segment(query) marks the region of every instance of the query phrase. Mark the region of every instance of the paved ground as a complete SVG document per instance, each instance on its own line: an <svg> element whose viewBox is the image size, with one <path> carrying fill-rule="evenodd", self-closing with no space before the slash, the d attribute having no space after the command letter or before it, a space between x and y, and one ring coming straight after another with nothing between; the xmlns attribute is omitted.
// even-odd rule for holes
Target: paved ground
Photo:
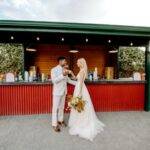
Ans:
<svg viewBox="0 0 150 150"><path fill-rule="evenodd" d="M68 133L68 128L66 128L60 133L54 133L50 126L50 122L51 118L50 115L43 115L21 116L14 116L0 117L0 150L78 150L136 150L150 150L150 112L106 112L104 113L98 113L98 117L104 122L106 126L104 131L95 138L94 142L87 141L83 139L79 138L75 136L70 136ZM66 114L66 120L69 118Z"/></svg>

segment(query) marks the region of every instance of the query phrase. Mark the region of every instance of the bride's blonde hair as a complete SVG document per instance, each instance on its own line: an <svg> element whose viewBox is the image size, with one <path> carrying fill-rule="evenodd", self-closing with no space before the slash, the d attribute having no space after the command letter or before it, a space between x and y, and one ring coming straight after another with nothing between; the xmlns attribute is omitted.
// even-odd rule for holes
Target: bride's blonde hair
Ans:
<svg viewBox="0 0 150 150"><path fill-rule="evenodd" d="M88 69L86 61L84 58L79 58L78 60L81 65L81 66L84 71L86 75L86 78L88 78Z"/></svg>

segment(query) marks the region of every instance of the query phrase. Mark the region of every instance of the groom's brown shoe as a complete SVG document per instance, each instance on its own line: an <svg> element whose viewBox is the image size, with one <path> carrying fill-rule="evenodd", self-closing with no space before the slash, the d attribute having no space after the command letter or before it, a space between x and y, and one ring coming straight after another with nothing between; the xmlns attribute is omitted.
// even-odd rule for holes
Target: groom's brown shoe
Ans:
<svg viewBox="0 0 150 150"><path fill-rule="evenodd" d="M58 125L62 126L63 127L67 127L67 125L63 120L62 122L58 121Z"/></svg>
<svg viewBox="0 0 150 150"><path fill-rule="evenodd" d="M58 125L57 126L53 126L54 131L56 132L60 132L61 131Z"/></svg>

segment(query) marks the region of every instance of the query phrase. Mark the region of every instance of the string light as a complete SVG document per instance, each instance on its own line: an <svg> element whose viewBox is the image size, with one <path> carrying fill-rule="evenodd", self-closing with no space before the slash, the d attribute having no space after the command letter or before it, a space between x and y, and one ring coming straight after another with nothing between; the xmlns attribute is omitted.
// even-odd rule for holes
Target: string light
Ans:
<svg viewBox="0 0 150 150"><path fill-rule="evenodd" d="M41 39L38 37L36 37L36 40L39 41Z"/></svg>
<svg viewBox="0 0 150 150"><path fill-rule="evenodd" d="M63 38L62 36L61 41L64 41L64 37Z"/></svg>
<svg viewBox="0 0 150 150"><path fill-rule="evenodd" d="M13 40L14 40L14 36L11 36L10 39Z"/></svg>
<svg viewBox="0 0 150 150"><path fill-rule="evenodd" d="M109 38L108 43L111 43L111 40Z"/></svg>
<svg viewBox="0 0 150 150"><path fill-rule="evenodd" d="M130 46L133 46L133 43L131 41Z"/></svg>
<svg viewBox="0 0 150 150"><path fill-rule="evenodd" d="M84 40L87 42L90 40L87 38Z"/></svg>

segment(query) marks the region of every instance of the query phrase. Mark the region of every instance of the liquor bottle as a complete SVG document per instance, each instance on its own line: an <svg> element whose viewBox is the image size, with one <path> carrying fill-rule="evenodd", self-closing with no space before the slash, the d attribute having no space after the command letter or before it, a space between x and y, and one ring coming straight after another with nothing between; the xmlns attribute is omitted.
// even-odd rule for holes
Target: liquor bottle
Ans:
<svg viewBox="0 0 150 150"><path fill-rule="evenodd" d="M29 75L28 71L25 71L24 74L24 81L27 82L29 81Z"/></svg>
<svg viewBox="0 0 150 150"><path fill-rule="evenodd" d="M41 81L41 74L39 73L37 73L37 81Z"/></svg>
<svg viewBox="0 0 150 150"><path fill-rule="evenodd" d="M98 80L98 74L97 67L95 67L95 69L93 73L93 78L94 80Z"/></svg>

